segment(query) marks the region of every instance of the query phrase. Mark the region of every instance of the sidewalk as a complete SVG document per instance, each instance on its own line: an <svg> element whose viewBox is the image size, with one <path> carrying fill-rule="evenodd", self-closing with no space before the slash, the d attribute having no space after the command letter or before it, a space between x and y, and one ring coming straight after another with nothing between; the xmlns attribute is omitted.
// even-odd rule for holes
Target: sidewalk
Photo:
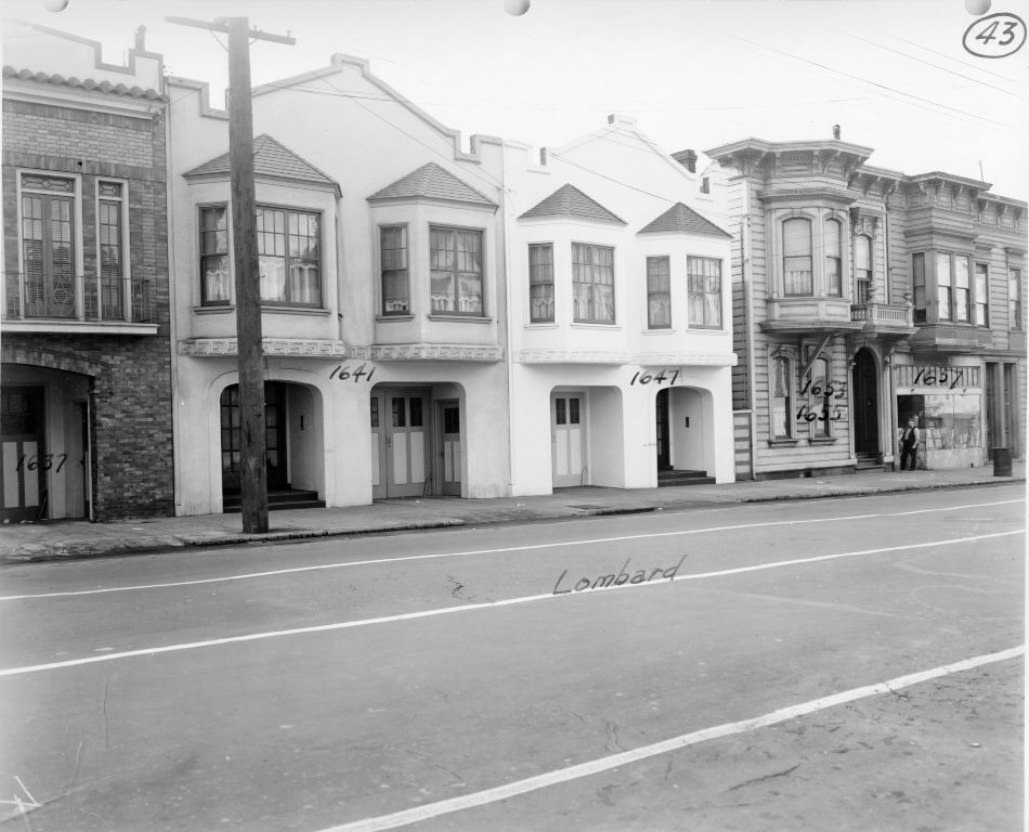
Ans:
<svg viewBox="0 0 1029 832"><path fill-rule="evenodd" d="M187 547L225 546L333 536L593 516L735 505L740 503L862 495L1025 482L1025 463L1015 462L1010 477L994 476L992 466L945 471L879 472L816 478L796 478L718 485L696 485L634 490L594 487L567 488L551 495L513 498L475 499L433 497L383 501L360 507L274 511L269 514L270 532L259 535L242 535L240 514L225 514L98 523L61 521L0 526L0 565L74 558L147 553Z"/></svg>

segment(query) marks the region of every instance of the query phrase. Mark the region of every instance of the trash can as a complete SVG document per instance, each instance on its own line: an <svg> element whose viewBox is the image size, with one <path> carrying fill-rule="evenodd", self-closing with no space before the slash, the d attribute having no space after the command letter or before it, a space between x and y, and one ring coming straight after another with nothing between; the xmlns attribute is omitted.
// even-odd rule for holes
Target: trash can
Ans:
<svg viewBox="0 0 1029 832"><path fill-rule="evenodd" d="M993 471L993 476L1012 476L1012 462L1010 450L1006 448L992 448L994 470Z"/></svg>

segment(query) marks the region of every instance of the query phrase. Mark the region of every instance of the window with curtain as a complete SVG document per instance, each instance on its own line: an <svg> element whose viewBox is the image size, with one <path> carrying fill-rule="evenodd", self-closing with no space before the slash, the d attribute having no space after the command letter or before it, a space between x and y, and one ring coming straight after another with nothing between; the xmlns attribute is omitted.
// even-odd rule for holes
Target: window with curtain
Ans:
<svg viewBox="0 0 1029 832"><path fill-rule="evenodd" d="M793 407L792 384L792 362L788 356L777 355L772 358L770 386L770 434L772 439L793 439L793 424L792 413Z"/></svg>
<svg viewBox="0 0 1029 832"><path fill-rule="evenodd" d="M809 396L809 411L817 417L809 423L812 437L817 438L828 438L832 436L832 429L833 399L834 391L832 386L831 363L827 357L819 356L813 363L811 370L811 385L808 392Z"/></svg>
<svg viewBox="0 0 1029 832"><path fill-rule="evenodd" d="M430 230L430 282L431 310L435 313L476 316L484 315L483 286L483 231L432 226Z"/></svg>
<svg viewBox="0 0 1029 832"><path fill-rule="evenodd" d="M969 262L967 256L955 255L954 260L954 319L959 322L970 322L971 293L969 269Z"/></svg>
<svg viewBox="0 0 1029 832"><path fill-rule="evenodd" d="M315 213L280 209L258 206L256 214L256 230L260 276L260 294L263 303L317 306L321 304L319 215Z"/></svg>
<svg viewBox="0 0 1029 832"><path fill-rule="evenodd" d="M842 223L834 219L830 219L825 222L824 230L826 294L831 297L842 297L843 293L842 258Z"/></svg>
<svg viewBox="0 0 1029 832"><path fill-rule="evenodd" d="M949 252L936 252L935 257L937 292L937 319L947 321L952 320L953 310L953 297L951 259Z"/></svg>
<svg viewBox="0 0 1029 832"><path fill-rule="evenodd" d="M803 218L792 218L782 222L784 295L789 296L813 296L813 290L811 220Z"/></svg>
<svg viewBox="0 0 1029 832"><path fill-rule="evenodd" d="M1021 269L1009 269L1008 274L1009 325L1010 329L1015 330L1022 330L1022 273Z"/></svg>
<svg viewBox="0 0 1029 832"><path fill-rule="evenodd" d="M855 303L860 304L867 304L871 299L872 286L871 249L871 237L860 235L855 238Z"/></svg>
<svg viewBox="0 0 1029 832"><path fill-rule="evenodd" d="M671 328L670 258L668 256L646 257L648 329Z"/></svg>
<svg viewBox="0 0 1029 832"><path fill-rule="evenodd" d="M984 263L975 263L975 284L974 288L975 302L975 325L980 326L989 326L989 280L988 265Z"/></svg>
<svg viewBox="0 0 1029 832"><path fill-rule="evenodd" d="M691 327L714 328L722 328L722 309L721 260L698 257L687 257L689 322Z"/></svg>
<svg viewBox="0 0 1029 832"><path fill-rule="evenodd" d="M615 314L613 248L586 244L572 243L574 321L582 323L597 323L610 324L615 322Z"/></svg>
<svg viewBox="0 0 1029 832"><path fill-rule="evenodd" d="M227 212L226 205L200 208L200 248L201 306L229 305L231 297L231 274L229 265Z"/></svg>
<svg viewBox="0 0 1029 832"><path fill-rule="evenodd" d="M914 323L924 323L927 319L925 253L915 253L912 258L912 284L914 315Z"/></svg>
<svg viewBox="0 0 1029 832"><path fill-rule="evenodd" d="M406 225L380 227L380 259L382 302L382 314L386 316L393 315L406 315L410 313L410 301L407 232Z"/></svg>
<svg viewBox="0 0 1029 832"><path fill-rule="evenodd" d="M530 310L530 322L535 323L553 322L555 318L553 253L553 244L533 244L529 246Z"/></svg>

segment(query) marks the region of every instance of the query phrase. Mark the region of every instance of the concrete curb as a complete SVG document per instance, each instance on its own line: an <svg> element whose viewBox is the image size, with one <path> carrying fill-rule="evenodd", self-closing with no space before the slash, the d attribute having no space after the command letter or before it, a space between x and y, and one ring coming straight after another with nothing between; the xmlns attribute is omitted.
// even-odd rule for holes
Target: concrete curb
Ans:
<svg viewBox="0 0 1029 832"><path fill-rule="evenodd" d="M754 503L870 496L892 493L1006 485L1025 481L1025 477L999 477L990 481L969 482L921 483L849 487L836 484L823 491L744 495L720 495L714 499L690 499L685 494L681 500L665 502L649 501L634 505L629 504L530 508L523 506L524 511L517 516L496 514L485 509L480 517L431 519L396 523L382 522L350 528L302 528L276 531L255 535L236 533L178 534L143 535L136 537L105 536L90 540L20 545L0 550L0 566L7 565L152 554L189 549L240 547L335 537L346 537L506 523L653 513L666 510L690 510L722 504L730 506Z"/></svg>

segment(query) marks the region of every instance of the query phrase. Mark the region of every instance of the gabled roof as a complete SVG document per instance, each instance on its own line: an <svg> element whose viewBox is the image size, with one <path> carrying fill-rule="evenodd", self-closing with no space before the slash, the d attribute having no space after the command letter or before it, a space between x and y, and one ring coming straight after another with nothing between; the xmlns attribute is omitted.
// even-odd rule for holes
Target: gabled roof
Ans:
<svg viewBox="0 0 1029 832"><path fill-rule="evenodd" d="M426 164L368 197L369 200L405 199L420 198L454 201L497 207L495 203L478 191L471 187L437 164L431 162Z"/></svg>
<svg viewBox="0 0 1029 832"><path fill-rule="evenodd" d="M340 186L334 180L274 139L266 134L262 134L254 139L254 169L255 175L287 180L307 182L331 186L338 191ZM226 153L199 166L184 174L187 178L216 175L228 175L230 171L230 154Z"/></svg>
<svg viewBox="0 0 1029 832"><path fill-rule="evenodd" d="M730 234L712 223L700 214L683 203L677 203L638 232L638 234L664 233L723 236L731 239Z"/></svg>
<svg viewBox="0 0 1029 832"><path fill-rule="evenodd" d="M616 215L570 184L566 184L536 205L521 215L519 219L554 217L567 217L623 225L628 224Z"/></svg>

